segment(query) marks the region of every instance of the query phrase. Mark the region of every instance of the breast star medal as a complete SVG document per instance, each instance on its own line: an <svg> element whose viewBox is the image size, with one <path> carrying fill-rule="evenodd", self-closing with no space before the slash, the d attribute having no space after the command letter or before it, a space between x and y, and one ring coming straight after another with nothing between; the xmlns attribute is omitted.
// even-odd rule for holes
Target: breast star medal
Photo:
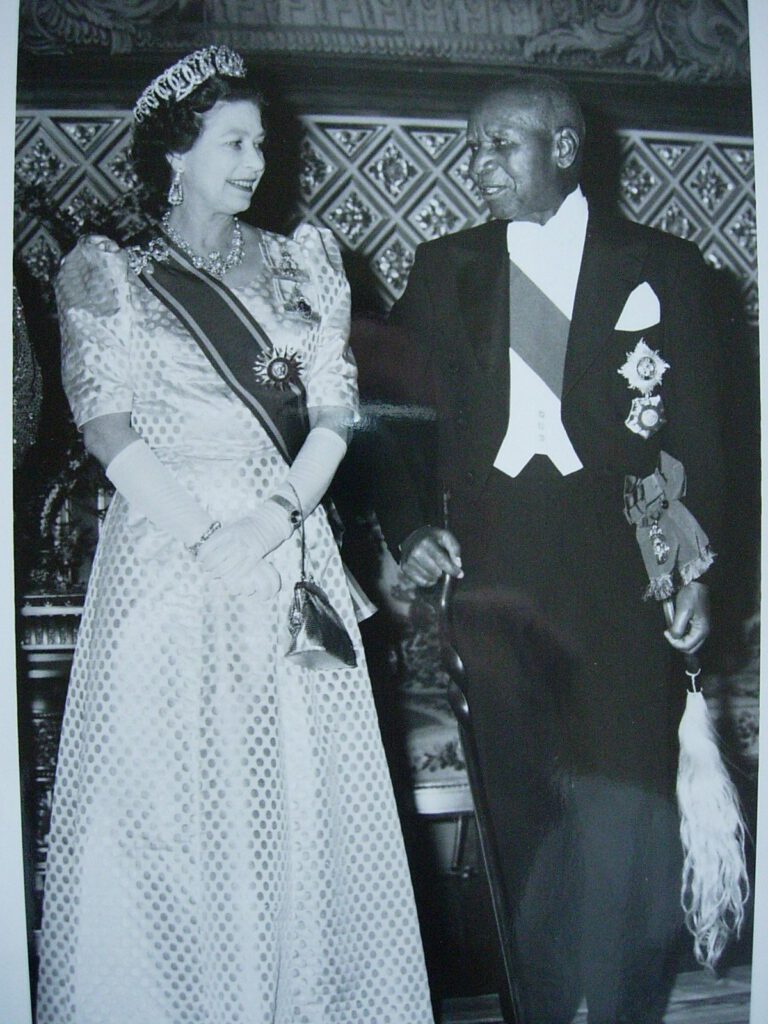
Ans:
<svg viewBox="0 0 768 1024"><path fill-rule="evenodd" d="M642 397L632 399L629 415L624 424L632 431L647 439L659 430L666 422L663 403L660 395L653 395L653 391L660 386L669 364L641 338L632 352L628 352L626 362L617 372L627 380L629 389L639 391Z"/></svg>
<svg viewBox="0 0 768 1024"><path fill-rule="evenodd" d="M253 365L253 371L258 383L283 390L299 384L302 364L295 352L280 352L276 350L272 353L259 353Z"/></svg>

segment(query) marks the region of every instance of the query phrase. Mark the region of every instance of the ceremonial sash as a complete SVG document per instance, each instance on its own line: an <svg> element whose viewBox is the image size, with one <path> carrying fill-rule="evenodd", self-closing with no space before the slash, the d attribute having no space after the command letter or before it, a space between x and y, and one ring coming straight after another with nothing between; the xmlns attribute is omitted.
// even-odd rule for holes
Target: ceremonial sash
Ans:
<svg viewBox="0 0 768 1024"><path fill-rule="evenodd" d="M232 291L220 280L203 270L196 268L170 241L163 239L169 258L147 262L138 275L144 284L185 326L217 373L258 419L282 456L290 465L308 434L308 424L305 389L290 357L279 355L266 332ZM258 379L256 370L259 363L268 368L278 364L282 374L265 374L272 382L266 385Z"/></svg>
<svg viewBox="0 0 768 1024"><path fill-rule="evenodd" d="M169 255L163 259L146 259L146 249L142 255L138 276L144 284L185 326L215 370L257 418L287 463L291 464L298 453L309 431L305 389L291 357L277 352L266 332L232 291L217 278L197 268L168 240L163 237L163 248ZM376 611L346 565L342 562L358 621L362 621ZM333 502L326 496L323 502L337 543L341 543L343 525ZM255 364L263 363L273 384L264 384L256 377Z"/></svg>
<svg viewBox="0 0 768 1024"><path fill-rule="evenodd" d="M557 399L561 399L565 360L571 320L564 315L552 301L514 262L510 260L510 345L520 357L548 387Z"/></svg>

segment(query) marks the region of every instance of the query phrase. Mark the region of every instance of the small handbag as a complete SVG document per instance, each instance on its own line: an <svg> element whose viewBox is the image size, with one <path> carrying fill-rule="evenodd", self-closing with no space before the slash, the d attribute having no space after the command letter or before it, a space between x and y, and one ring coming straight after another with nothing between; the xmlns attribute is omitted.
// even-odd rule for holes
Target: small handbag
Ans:
<svg viewBox="0 0 768 1024"><path fill-rule="evenodd" d="M358 664L352 641L340 617L331 604L325 592L306 572L306 546L304 522L300 501L292 486L299 512L301 537L301 578L294 586L293 598L289 613L289 631L291 639L287 655L291 660L305 668L331 670L342 665L354 667Z"/></svg>

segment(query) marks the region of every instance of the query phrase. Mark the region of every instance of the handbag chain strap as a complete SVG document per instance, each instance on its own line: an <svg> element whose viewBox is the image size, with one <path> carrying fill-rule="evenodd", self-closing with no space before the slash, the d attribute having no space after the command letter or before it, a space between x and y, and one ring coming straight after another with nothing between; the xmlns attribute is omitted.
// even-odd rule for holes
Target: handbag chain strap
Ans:
<svg viewBox="0 0 768 1024"><path fill-rule="evenodd" d="M307 578L305 569L306 563L306 547L304 517L303 510L299 496L294 486L288 480L286 482L294 496L299 517L299 525L301 544L301 579L304 583Z"/></svg>

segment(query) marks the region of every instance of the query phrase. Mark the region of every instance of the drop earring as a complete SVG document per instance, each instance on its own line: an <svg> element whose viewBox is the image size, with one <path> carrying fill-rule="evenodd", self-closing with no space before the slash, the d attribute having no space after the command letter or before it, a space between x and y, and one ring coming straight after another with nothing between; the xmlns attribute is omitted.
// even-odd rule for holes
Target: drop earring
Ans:
<svg viewBox="0 0 768 1024"><path fill-rule="evenodd" d="M179 168L173 171L172 181L168 193L168 203L172 206L178 206L182 204L184 199L184 195L182 185L182 172Z"/></svg>

